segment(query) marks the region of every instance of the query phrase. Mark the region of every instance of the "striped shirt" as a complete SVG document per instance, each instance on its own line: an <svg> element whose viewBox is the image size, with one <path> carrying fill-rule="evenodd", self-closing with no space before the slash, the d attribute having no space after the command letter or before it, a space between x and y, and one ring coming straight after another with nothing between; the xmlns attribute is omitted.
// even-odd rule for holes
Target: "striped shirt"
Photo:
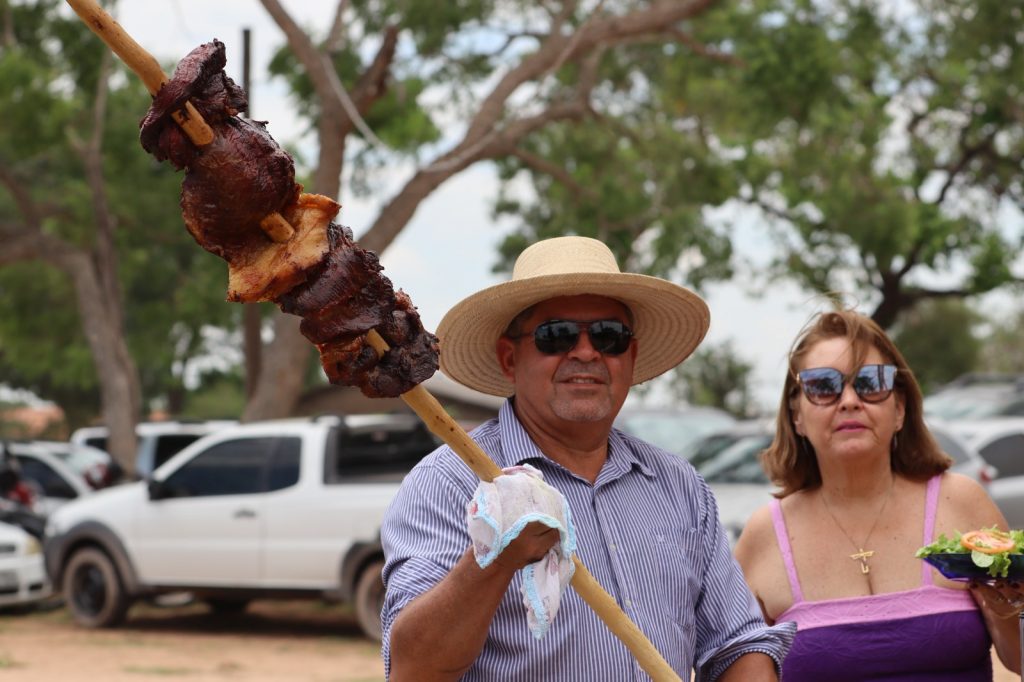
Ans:
<svg viewBox="0 0 1024 682"><path fill-rule="evenodd" d="M501 468L528 462L542 471L546 481L567 496L577 533L579 558L683 680L696 670L698 680L714 680L743 653L762 652L772 657L778 669L796 630L791 622L767 627L734 559L719 521L714 498L704 481L685 460L616 430L610 433L608 457L593 485L547 458L528 437L507 400L497 418L479 427L471 435ZM403 606L442 580L470 545L464 509L480 481L447 446L423 459L406 478L385 517L382 528L387 592L382 614L385 669L390 670L390 628ZM566 591L551 629L538 641L529 631L517 573L495 615L483 651L462 680L510 682L624 680L649 680L630 653L572 589Z"/></svg>

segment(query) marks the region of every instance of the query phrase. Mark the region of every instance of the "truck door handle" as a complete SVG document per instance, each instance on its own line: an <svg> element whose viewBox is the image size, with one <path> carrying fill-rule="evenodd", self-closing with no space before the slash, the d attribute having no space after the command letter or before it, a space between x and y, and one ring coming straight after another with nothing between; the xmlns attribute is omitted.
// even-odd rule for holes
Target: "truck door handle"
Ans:
<svg viewBox="0 0 1024 682"><path fill-rule="evenodd" d="M235 511L233 516L237 519L250 518L256 518L256 511L249 509L243 508Z"/></svg>

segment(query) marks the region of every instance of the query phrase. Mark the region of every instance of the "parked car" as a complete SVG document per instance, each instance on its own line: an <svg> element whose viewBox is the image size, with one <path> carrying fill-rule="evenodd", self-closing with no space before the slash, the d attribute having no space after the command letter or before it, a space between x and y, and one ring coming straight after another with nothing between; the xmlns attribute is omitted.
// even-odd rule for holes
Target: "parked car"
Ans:
<svg viewBox="0 0 1024 682"><path fill-rule="evenodd" d="M50 441L38 440L33 442L53 455L81 476L92 489L100 489L118 482L123 474L121 467L106 451L87 445L65 441Z"/></svg>
<svg viewBox="0 0 1024 682"><path fill-rule="evenodd" d="M684 454L691 463L698 469L716 457L719 453L739 440L749 436L759 436L774 432L774 421L762 419L738 421L723 430L711 432L692 444Z"/></svg>
<svg viewBox="0 0 1024 682"><path fill-rule="evenodd" d="M976 449L995 470L996 474L988 488L990 494L1013 528L1024 528L1024 418L1007 417L957 422L953 425L959 434Z"/></svg>
<svg viewBox="0 0 1024 682"><path fill-rule="evenodd" d="M983 374L974 373L961 376L924 399L924 409L926 414L949 420L981 419L994 417L1015 416L1024 416L1024 375L1006 374Z"/></svg>
<svg viewBox="0 0 1024 682"><path fill-rule="evenodd" d="M774 431L767 422L741 425L737 437L719 450L716 455L704 461L698 467L698 472L702 474L715 496L719 507L719 517L731 544L735 544L748 520L755 510L769 502L775 487L769 481L761 466L759 455L771 443Z"/></svg>
<svg viewBox="0 0 1024 682"><path fill-rule="evenodd" d="M138 440L135 467L138 478L145 478L174 455L201 437L238 423L232 420L208 420L206 421L175 421L141 422L136 425L136 435ZM88 445L107 452L109 429L104 426L81 427L72 433L69 440L73 443Z"/></svg>
<svg viewBox="0 0 1024 682"><path fill-rule="evenodd" d="M340 598L353 604L359 622L368 636L380 639L379 617L384 595L382 579L383 557L379 537L382 516L408 470L439 443L413 414L383 414L250 423L226 427L193 443L155 471L149 480L115 486L58 509L47 522L45 548L48 573L78 623L91 628L120 624L135 599L188 591L217 611L241 611L255 597Z"/></svg>
<svg viewBox="0 0 1024 682"><path fill-rule="evenodd" d="M46 578L40 542L34 537L19 527L0 522L0 608L8 608L25 606L42 600L50 595L50 587Z"/></svg>
<svg viewBox="0 0 1024 682"><path fill-rule="evenodd" d="M727 429L736 422L735 418L726 412L717 408L700 406L681 408L628 408L621 410L615 422L616 428L645 440L670 452L684 456L689 450L691 445L710 433Z"/></svg>
<svg viewBox="0 0 1024 682"><path fill-rule="evenodd" d="M21 476L29 485L35 497L32 506L34 511L45 517L62 505L70 501L89 494L92 490L83 477L49 451L46 446L34 441L5 441L0 443L6 454L17 462Z"/></svg>
<svg viewBox="0 0 1024 682"><path fill-rule="evenodd" d="M774 421L765 421L739 423L730 431L706 437L695 455L697 469L705 479L718 499L721 520L731 541L735 542L750 516L756 509L770 501L772 492L776 489L767 478L760 461L760 454L771 444L775 430ZM972 477L988 487L997 470L948 425L936 419L927 419L927 425L942 449L954 459L952 470ZM714 455L704 458L698 456L712 451Z"/></svg>

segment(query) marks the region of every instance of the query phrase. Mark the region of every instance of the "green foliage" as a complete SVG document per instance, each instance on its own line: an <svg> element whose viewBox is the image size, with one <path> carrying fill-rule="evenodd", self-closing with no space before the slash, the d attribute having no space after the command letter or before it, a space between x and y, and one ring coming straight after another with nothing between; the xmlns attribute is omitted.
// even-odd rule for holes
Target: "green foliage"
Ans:
<svg viewBox="0 0 1024 682"><path fill-rule="evenodd" d="M355 0L351 3L361 22L365 22L368 31L378 31L390 23L400 23L409 29L419 54L429 56L439 53L452 35L464 27L482 21L494 11L497 2L485 0L451 0L441 3L431 0Z"/></svg>
<svg viewBox="0 0 1024 682"><path fill-rule="evenodd" d="M413 153L421 146L436 141L441 134L427 112L418 102L428 83L416 75L401 79L389 79L386 92L363 117L370 129L394 152ZM318 124L320 106L309 77L292 51L283 45L274 55L268 67L271 75L284 78L289 85L299 113L310 121L312 128ZM358 54L349 48L332 54L333 64L344 87L351 93L358 75L366 68Z"/></svg>
<svg viewBox="0 0 1024 682"><path fill-rule="evenodd" d="M990 330L983 338L977 370L983 372L1015 374L1024 374L1024 325L1024 309L1018 308L1015 312L990 321Z"/></svg>
<svg viewBox="0 0 1024 682"><path fill-rule="evenodd" d="M921 275L943 274L966 294L989 292L1011 280L1010 264L1020 250L995 214L1003 197L1020 203L1021 158L1024 148L1020 116L1024 93L1005 84L1021 81L1024 71L1019 38L1021 4L986 0L979 2L910 2L898 12L885 3L857 0L822 2L775 0L738 6L731 13L745 29L735 51L746 67L722 74L728 78L723 94L736 110L752 112L746 122L732 117L726 131L745 149L740 168L748 184L744 195L764 206L775 221L782 251L773 273L819 291L852 290L879 302L879 322L890 324L896 311L930 295L944 295L921 283Z"/></svg>
<svg viewBox="0 0 1024 682"><path fill-rule="evenodd" d="M500 176L507 181L522 173L529 177L536 199L527 204L517 201L507 183L494 207L495 215L513 215L520 221L520 228L500 245L501 260L496 269L509 269L516 256L530 243L554 236L573 234L597 238L613 249L622 269L686 281L696 286L707 280L730 276L731 243L727 235L717 232L705 221L703 205L723 203L736 190L732 174L697 141L683 138L675 131L644 111L628 129L590 120L549 126L523 144L531 158L543 158L558 165L558 176L517 156L499 161Z"/></svg>
<svg viewBox="0 0 1024 682"><path fill-rule="evenodd" d="M725 342L717 346L702 345L691 357L672 371L669 381L671 389L677 399L690 404L716 407L727 411L740 418L750 417L756 412L750 384L753 366L736 351L731 342Z"/></svg>
<svg viewBox="0 0 1024 682"><path fill-rule="evenodd" d="M141 375L144 399L153 399L180 382L181 365L199 350L199 331L203 325L233 325L232 308L223 304L226 274L223 262L198 248L182 224L178 199L181 176L144 153L138 143L138 122L150 99L137 77L112 78L104 125L102 161L107 201L114 218L119 281L124 299L124 331ZM88 252L95 247L95 213L78 147L91 137L94 96L101 62L108 49L75 17L61 18L55 10L64 3L42 2L13 6L17 46L0 50L0 147L0 160L47 213L44 230ZM5 378L63 406L73 424L98 411L98 379L81 326L76 295L64 273L39 261L0 267L0 364ZM24 220L8 191L0 188L0 231L25 230ZM126 70L113 58L114 72Z"/></svg>
<svg viewBox="0 0 1024 682"><path fill-rule="evenodd" d="M955 299L926 301L902 315L892 334L893 341L903 354L922 389L926 395L960 375L977 370L983 344L975 331L985 318L963 300Z"/></svg>
<svg viewBox="0 0 1024 682"><path fill-rule="evenodd" d="M244 379L237 370L227 373L218 372L204 374L199 387L185 395L185 405L181 413L182 417L198 419L237 419L243 412L246 401Z"/></svg>

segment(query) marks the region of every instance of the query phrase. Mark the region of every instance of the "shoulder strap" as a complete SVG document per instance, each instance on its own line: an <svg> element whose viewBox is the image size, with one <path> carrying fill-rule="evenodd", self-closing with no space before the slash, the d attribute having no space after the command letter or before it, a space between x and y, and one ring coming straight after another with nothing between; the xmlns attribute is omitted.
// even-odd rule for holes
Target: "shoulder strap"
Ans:
<svg viewBox="0 0 1024 682"><path fill-rule="evenodd" d="M928 480L926 491L926 501L924 521L924 534L922 544L926 545L931 543L933 539L941 481L941 473ZM928 585L933 584L933 574L931 566L926 562L922 561L922 585Z"/></svg>
<svg viewBox="0 0 1024 682"><path fill-rule="evenodd" d="M791 546L788 538L788 534L779 499L771 499L770 506L773 524L777 541L786 569L794 604L804 601L803 596L793 558Z"/></svg>

